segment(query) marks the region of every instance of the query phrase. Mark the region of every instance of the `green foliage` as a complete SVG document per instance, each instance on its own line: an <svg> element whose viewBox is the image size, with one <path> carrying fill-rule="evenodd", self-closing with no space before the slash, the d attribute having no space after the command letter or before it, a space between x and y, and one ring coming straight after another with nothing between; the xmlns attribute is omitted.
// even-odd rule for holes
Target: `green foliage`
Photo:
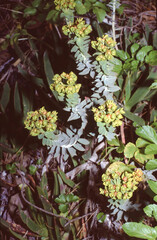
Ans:
<svg viewBox="0 0 157 240"><path fill-rule="evenodd" d="M139 137L136 141L136 144L134 144L130 142L125 146L124 153L125 157L129 158L129 159L134 157L136 161L142 164L144 164L147 160L154 159L154 154L157 154L157 148L156 139L157 135L155 130L150 126L142 126L144 127L137 128L136 133Z"/></svg>

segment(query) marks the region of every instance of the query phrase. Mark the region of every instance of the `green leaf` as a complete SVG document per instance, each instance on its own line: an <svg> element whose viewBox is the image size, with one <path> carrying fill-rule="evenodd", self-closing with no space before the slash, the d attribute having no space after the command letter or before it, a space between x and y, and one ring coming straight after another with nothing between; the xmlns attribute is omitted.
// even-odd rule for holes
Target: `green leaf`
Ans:
<svg viewBox="0 0 157 240"><path fill-rule="evenodd" d="M111 140L112 141L107 141L107 143L111 146L115 146L119 147L120 145L120 141L117 137Z"/></svg>
<svg viewBox="0 0 157 240"><path fill-rule="evenodd" d="M66 195L65 194L61 194L61 195L58 196L60 197L55 198L55 202L58 203L63 203L61 204L66 203L67 199L66 200Z"/></svg>
<svg viewBox="0 0 157 240"><path fill-rule="evenodd" d="M47 185L48 185L46 173L45 172L41 179L40 185L41 193L47 200L48 198Z"/></svg>
<svg viewBox="0 0 157 240"><path fill-rule="evenodd" d="M147 55L145 59L146 63L147 63L153 66L157 65L157 50L154 50L150 52L148 56Z"/></svg>
<svg viewBox="0 0 157 240"><path fill-rule="evenodd" d="M4 86L3 87L1 99L0 104L3 112L5 112L5 110L9 102L10 96L10 87L8 83L9 82L5 82Z"/></svg>
<svg viewBox="0 0 157 240"><path fill-rule="evenodd" d="M145 149L145 154L157 154L157 144L149 144Z"/></svg>
<svg viewBox="0 0 157 240"><path fill-rule="evenodd" d="M53 194L54 196L59 195L59 188L58 175L56 171L53 171L54 179L54 183Z"/></svg>
<svg viewBox="0 0 157 240"><path fill-rule="evenodd" d="M67 194L69 195L66 195L67 202L75 202L79 200L79 197L75 195L71 194Z"/></svg>
<svg viewBox="0 0 157 240"><path fill-rule="evenodd" d="M51 19L55 22L57 19L59 15L59 12L58 11L53 9L54 10L49 11L46 18L47 21L51 20Z"/></svg>
<svg viewBox="0 0 157 240"><path fill-rule="evenodd" d="M59 209L62 213L66 213L68 210L68 205L66 204L61 204L60 206L59 204Z"/></svg>
<svg viewBox="0 0 157 240"><path fill-rule="evenodd" d="M93 8L93 13L97 15L96 16L99 22L102 22L104 19L106 15L106 11L103 9L96 7Z"/></svg>
<svg viewBox="0 0 157 240"><path fill-rule="evenodd" d="M157 202L157 194L153 199L153 200Z"/></svg>
<svg viewBox="0 0 157 240"><path fill-rule="evenodd" d="M64 182L64 183L68 185L68 186L73 188L75 185L75 184L72 180L68 179L65 173L58 167L58 170L59 174Z"/></svg>
<svg viewBox="0 0 157 240"><path fill-rule="evenodd" d="M154 217L157 222L157 205L155 204L150 204L143 209L146 215L150 217Z"/></svg>
<svg viewBox="0 0 157 240"><path fill-rule="evenodd" d="M31 7L27 7L26 9L25 7L24 13L24 17L30 16L31 14L31 16L36 14L37 10L36 8Z"/></svg>
<svg viewBox="0 0 157 240"><path fill-rule="evenodd" d="M148 154L147 155L143 153L141 153L139 149L135 152L135 156L134 154L136 160L140 163L144 164L146 161L154 158L154 155Z"/></svg>
<svg viewBox="0 0 157 240"><path fill-rule="evenodd" d="M155 130L150 126L145 126L141 127L136 130L136 134L141 137L153 143L157 144L157 134Z"/></svg>
<svg viewBox="0 0 157 240"><path fill-rule="evenodd" d="M93 5L93 7L97 7L105 10L108 11L108 9L104 3L102 2L96 1Z"/></svg>
<svg viewBox="0 0 157 240"><path fill-rule="evenodd" d="M99 212L97 215L97 219L99 223L104 223L105 219L106 219L106 215L102 212Z"/></svg>
<svg viewBox="0 0 157 240"><path fill-rule="evenodd" d="M126 117L139 125L144 125L145 123L145 121L143 119L136 115L126 109L124 109L125 113L124 116L126 116Z"/></svg>
<svg viewBox="0 0 157 240"><path fill-rule="evenodd" d="M131 47L130 49L133 56L135 54L138 49L139 49L140 45L136 43L134 43Z"/></svg>
<svg viewBox="0 0 157 240"><path fill-rule="evenodd" d="M153 228L149 226L145 225L141 223L131 222L123 224L122 229L123 227L124 232L128 235L132 237L143 238L141 239L151 240L155 240L157 236L157 231Z"/></svg>
<svg viewBox="0 0 157 240"><path fill-rule="evenodd" d="M148 53L149 52L154 49L153 48L152 46L145 46L143 47L138 51L136 55L136 59L142 62L143 62L145 57Z"/></svg>
<svg viewBox="0 0 157 240"><path fill-rule="evenodd" d="M148 184L151 190L156 194L157 194L157 182L156 182L152 180L148 180Z"/></svg>
<svg viewBox="0 0 157 240"><path fill-rule="evenodd" d="M51 213L52 211L52 206L50 202L45 198L42 196L40 196L41 201L44 208L44 210L45 210ZM51 216L47 214L46 215L47 223L49 227L52 227L52 216Z"/></svg>
<svg viewBox="0 0 157 240"><path fill-rule="evenodd" d="M147 171L148 170L152 170L157 169L157 159L152 159L154 160L151 160L147 162L145 167Z"/></svg>
<svg viewBox="0 0 157 240"><path fill-rule="evenodd" d="M30 89L29 95L25 95L27 94L23 91L22 90L21 94L23 109L23 117L25 118L27 114L27 112L28 112L32 110L32 106L33 100L34 91L30 91L32 90Z"/></svg>
<svg viewBox="0 0 157 240"><path fill-rule="evenodd" d="M35 0L32 2L32 6L36 8L39 7L39 6L41 2L41 0Z"/></svg>
<svg viewBox="0 0 157 240"><path fill-rule="evenodd" d="M81 15L86 14L87 11L86 8L81 1L78 0L74 2L76 3L75 8L76 9L77 13Z"/></svg>
<svg viewBox="0 0 157 240"><path fill-rule="evenodd" d="M117 50L116 52L116 56L117 56L122 60L124 61L130 57L128 53L122 50Z"/></svg>
<svg viewBox="0 0 157 240"><path fill-rule="evenodd" d="M52 79L54 75L54 74L49 58L47 50L46 52L45 50L43 58L44 62L44 67L45 73L47 80L48 85L50 85L52 83Z"/></svg>
<svg viewBox="0 0 157 240"><path fill-rule="evenodd" d="M136 104L145 99L145 97L150 91L151 90L147 87L140 87L140 89L139 87L128 101L127 101L125 106L127 110L129 110Z"/></svg>
<svg viewBox="0 0 157 240"><path fill-rule="evenodd" d="M25 238L20 235L19 234L15 232L10 229L9 230L13 235L14 236L17 238L15 239L26 240L29 238Z"/></svg>
<svg viewBox="0 0 157 240"><path fill-rule="evenodd" d="M126 158L132 158L133 157L136 150L137 150L137 146L136 148L135 144L134 144L130 142L125 146L124 150L124 154Z"/></svg>
<svg viewBox="0 0 157 240"><path fill-rule="evenodd" d="M145 147L149 144L151 143L141 138L138 138L136 141L136 146L139 148Z"/></svg>
<svg viewBox="0 0 157 240"><path fill-rule="evenodd" d="M46 227L47 226L44 226L37 224L28 216L24 213L25 212L20 211L20 215L22 220L27 226L30 230L38 234L43 237L48 237L48 231Z"/></svg>
<svg viewBox="0 0 157 240"><path fill-rule="evenodd" d="M19 89L17 81L15 84L14 95L14 108L17 113L21 113L22 112L21 103Z"/></svg>
<svg viewBox="0 0 157 240"><path fill-rule="evenodd" d="M29 171L31 175L35 175L36 171L37 171L37 167L34 165L30 165L29 167Z"/></svg>
<svg viewBox="0 0 157 240"><path fill-rule="evenodd" d="M139 61L138 60L134 60L132 61L131 62L131 66L130 66L132 71L136 71L138 69Z"/></svg>

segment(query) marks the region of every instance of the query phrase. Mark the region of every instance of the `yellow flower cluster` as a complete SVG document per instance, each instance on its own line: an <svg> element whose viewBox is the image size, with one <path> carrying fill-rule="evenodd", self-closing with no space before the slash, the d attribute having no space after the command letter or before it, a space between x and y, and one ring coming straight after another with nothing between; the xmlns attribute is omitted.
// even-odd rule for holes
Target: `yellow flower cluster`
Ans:
<svg viewBox="0 0 157 240"><path fill-rule="evenodd" d="M117 127L122 125L122 121L119 119L121 119L124 117L121 115L125 113L122 107L118 109L116 104L115 104L113 100L108 100L102 105L101 105L97 108L93 107L92 110L94 114L94 120L97 122L101 122L106 123L104 124L108 126L111 125L114 127Z"/></svg>
<svg viewBox="0 0 157 240"><path fill-rule="evenodd" d="M56 10L69 9L74 9L75 7L75 1L73 0L54 0L54 4L56 5L55 9L56 7Z"/></svg>
<svg viewBox="0 0 157 240"><path fill-rule="evenodd" d="M79 18L73 23L69 23L68 25L64 25L62 28L63 33L66 35L70 36L72 34L76 35L78 37L84 37L88 35L92 30L91 25L87 24L85 24L85 20L84 22L83 18Z"/></svg>
<svg viewBox="0 0 157 240"><path fill-rule="evenodd" d="M101 37L97 37L97 41L91 41L91 44L92 48L96 49L99 53L100 52L98 56L96 58L97 61L109 60L113 58L113 56L117 55L116 54L116 51L114 47L115 47L116 43L112 38L107 35L103 35L101 39Z"/></svg>
<svg viewBox="0 0 157 240"><path fill-rule="evenodd" d="M139 182L143 181L143 173L141 169L137 169L131 173L127 171L125 171L121 172L116 169L112 173L107 171L106 172L106 173L102 175L102 179L104 187L104 189L100 188L100 194L104 195L113 199L119 199L119 200L123 199L125 200L130 198L133 196L133 192L137 189L137 184L138 186Z"/></svg>
<svg viewBox="0 0 157 240"><path fill-rule="evenodd" d="M53 79L54 83L50 85L50 89L53 91L57 91L57 92L59 96L63 96L71 94L78 93L80 89L81 85L82 84L76 84L77 78L77 76L72 72L71 72L68 74L64 72L61 75L57 74L54 75Z"/></svg>
<svg viewBox="0 0 157 240"><path fill-rule="evenodd" d="M56 124L55 124L57 120L57 112L55 111L49 112L43 107L36 111L31 111L27 113L27 117L25 121L24 122L26 130L27 128L30 132L30 135L35 136L36 136L45 132L54 131L56 130Z"/></svg>

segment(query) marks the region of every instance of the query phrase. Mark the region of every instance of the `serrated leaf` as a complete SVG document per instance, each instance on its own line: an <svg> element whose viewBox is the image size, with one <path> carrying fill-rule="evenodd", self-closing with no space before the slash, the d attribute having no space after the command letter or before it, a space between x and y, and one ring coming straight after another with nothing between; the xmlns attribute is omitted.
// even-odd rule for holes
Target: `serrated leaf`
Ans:
<svg viewBox="0 0 157 240"><path fill-rule="evenodd" d="M146 164L145 168L148 170L152 170L157 169L157 159L153 159L153 160L148 161Z"/></svg>
<svg viewBox="0 0 157 240"><path fill-rule="evenodd" d="M150 145L146 146L145 150L145 154L157 154L157 144L148 144Z"/></svg>
<svg viewBox="0 0 157 240"><path fill-rule="evenodd" d="M141 127L136 130L136 134L141 137L153 143L157 144L157 134L155 130L150 126L145 126Z"/></svg>
<svg viewBox="0 0 157 240"><path fill-rule="evenodd" d="M132 237L143 238L141 239L151 240L155 240L157 236L157 231L152 227L145 225L141 223L131 222L127 223L124 223L122 227L125 233Z"/></svg>
<svg viewBox="0 0 157 240"><path fill-rule="evenodd" d="M154 217L157 222L157 205L155 204L150 204L143 209L146 215L150 217Z"/></svg>
<svg viewBox="0 0 157 240"><path fill-rule="evenodd" d="M156 194L157 194L157 182L150 180L148 180L148 184L151 190Z"/></svg>
<svg viewBox="0 0 157 240"><path fill-rule="evenodd" d="M124 153L125 157L130 158L132 158L133 157L135 152L137 149L137 147L135 146L136 145L130 142L125 146L124 151Z"/></svg>

